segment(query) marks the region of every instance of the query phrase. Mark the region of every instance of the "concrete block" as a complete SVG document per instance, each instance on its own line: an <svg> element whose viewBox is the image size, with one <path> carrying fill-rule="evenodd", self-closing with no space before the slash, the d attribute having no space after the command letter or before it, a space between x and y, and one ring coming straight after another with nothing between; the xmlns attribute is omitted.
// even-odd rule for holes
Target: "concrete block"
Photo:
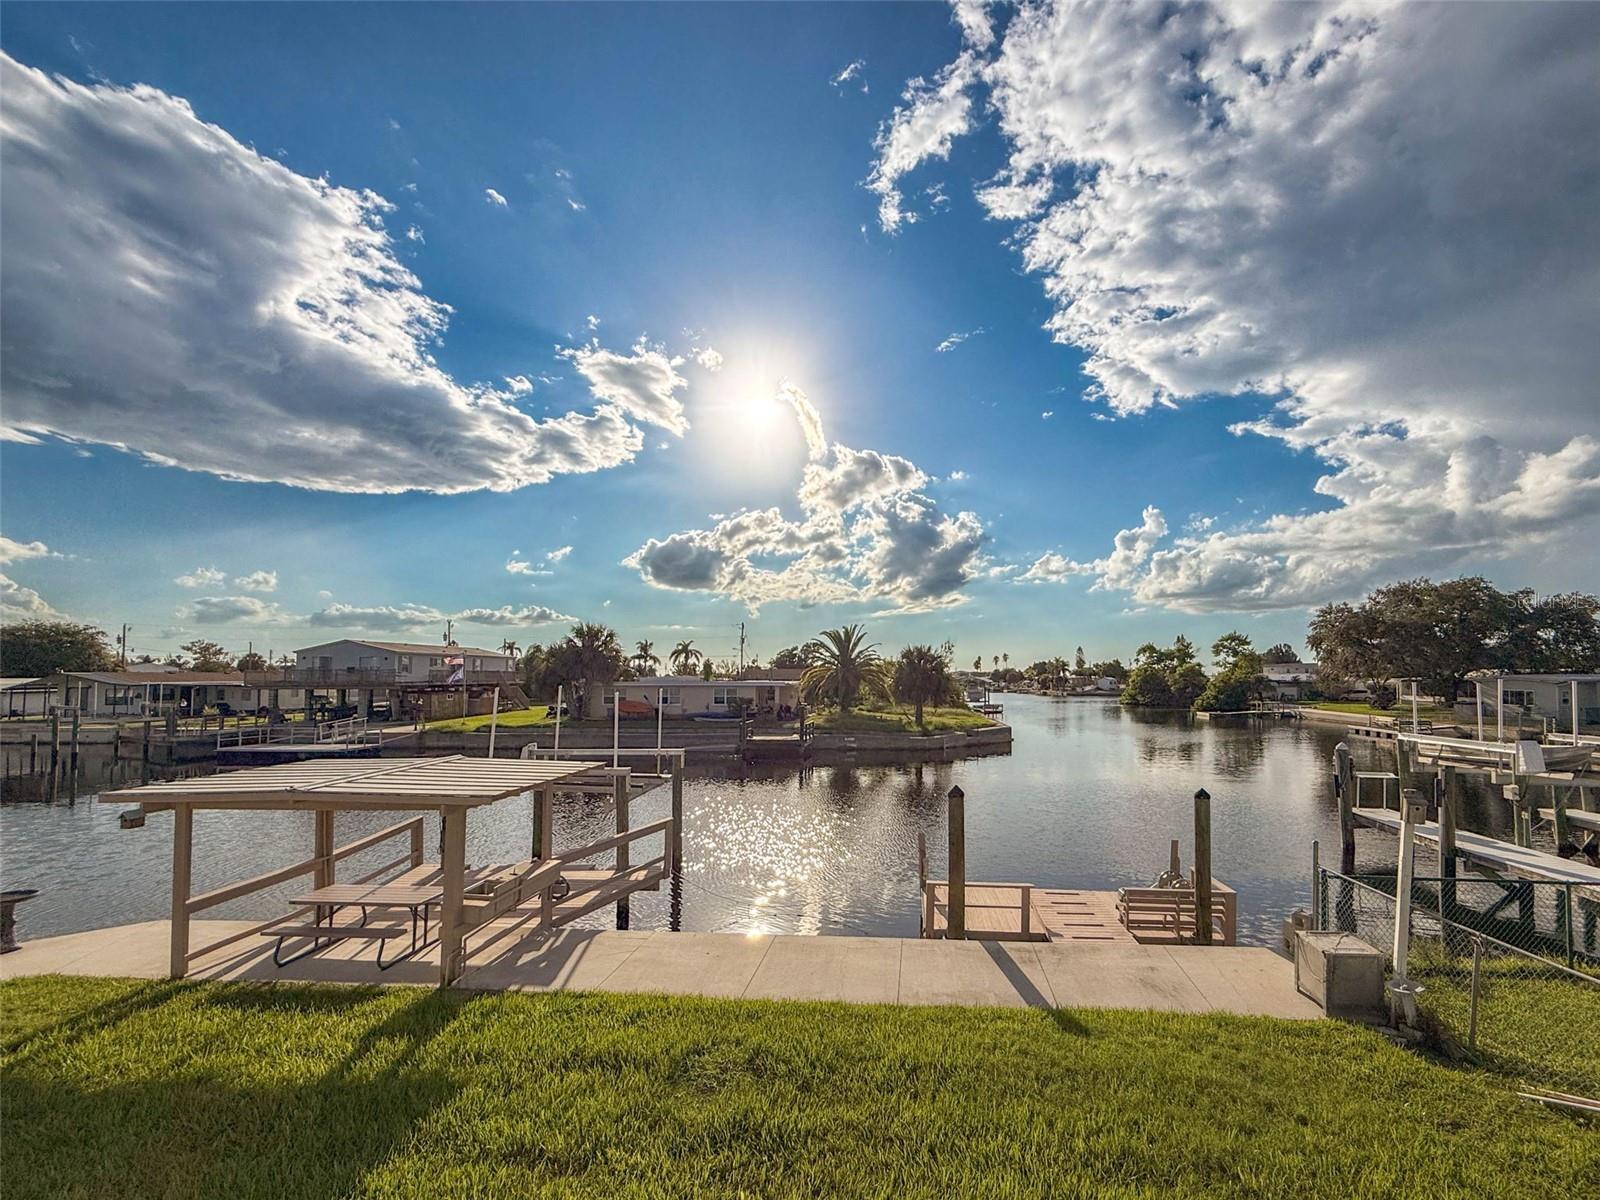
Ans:
<svg viewBox="0 0 1600 1200"><path fill-rule="evenodd" d="M1328 1016L1357 1019L1385 1017L1387 1010L1384 997L1385 956L1360 938L1350 933L1301 931L1296 935L1294 960L1296 988L1320 1006Z"/></svg>

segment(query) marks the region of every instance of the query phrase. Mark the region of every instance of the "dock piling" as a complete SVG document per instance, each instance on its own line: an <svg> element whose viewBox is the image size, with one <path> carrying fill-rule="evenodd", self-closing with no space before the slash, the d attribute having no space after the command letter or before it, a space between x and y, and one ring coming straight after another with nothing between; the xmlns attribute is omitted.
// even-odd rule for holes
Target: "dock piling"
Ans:
<svg viewBox="0 0 1600 1200"><path fill-rule="evenodd" d="M680 875L682 868L682 848L684 761L682 753L674 757L671 772L671 816L674 836L671 869L675 876Z"/></svg>
<svg viewBox="0 0 1600 1200"><path fill-rule="evenodd" d="M964 939L966 935L965 916L965 886L966 876L965 859L964 792L959 786L953 786L948 793L948 844L946 938Z"/></svg>
<svg viewBox="0 0 1600 1200"><path fill-rule="evenodd" d="M1195 862L1193 872L1196 915L1195 924L1196 940L1201 945L1210 945L1212 941L1212 894L1210 794L1202 787L1194 793Z"/></svg>
<svg viewBox="0 0 1600 1200"><path fill-rule="evenodd" d="M1355 800L1355 780L1350 750L1346 743L1340 741L1334 751L1335 771L1334 785L1338 808L1341 836L1341 873L1348 875L1353 873L1355 862L1355 825L1353 815Z"/></svg>
<svg viewBox="0 0 1600 1200"><path fill-rule="evenodd" d="M620 837L629 832L630 781L628 773L618 773L614 778L615 833ZM625 890L616 901L616 929L627 930L630 926L630 904L628 895ZM615 853L615 868L620 878L628 872L630 865L629 842L623 841L618 843Z"/></svg>

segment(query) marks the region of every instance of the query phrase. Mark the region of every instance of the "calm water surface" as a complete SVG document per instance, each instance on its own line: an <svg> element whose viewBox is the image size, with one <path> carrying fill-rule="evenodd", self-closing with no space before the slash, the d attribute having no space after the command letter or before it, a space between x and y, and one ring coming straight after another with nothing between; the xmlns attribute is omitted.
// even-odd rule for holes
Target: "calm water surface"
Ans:
<svg viewBox="0 0 1600 1200"><path fill-rule="evenodd" d="M1212 794L1214 874L1240 892L1242 939L1266 943L1287 911L1308 902L1311 840L1337 856L1337 814L1328 779L1339 727L1296 722L1196 722L1184 714L1131 712L1113 703L1007 695L1004 710L1015 731L1013 753L945 765L729 769L689 780L686 788L683 885L632 899L632 927L707 930L916 936L918 921L916 842L926 836L932 871L943 875L946 791L958 783L966 793L968 878L1102 889L1148 882L1164 867L1170 838L1181 838L1185 867L1192 861L1192 793L1201 786ZM138 779L104 755L83 759L76 804L11 803L0 808L0 882L43 892L20 911L24 938L167 916L171 819L154 814L142 830L121 830L115 806L92 803L94 793ZM311 814L201 812L196 819L196 892L304 859L311 842ZM532 803L519 798L476 811L469 820L468 858L471 863L509 862L528 853ZM613 817L605 803L565 798L555 821L558 847L578 846L608 835ZM208 911L207 917L269 917L303 881ZM1396 842L1383 834L1362 833L1359 842L1363 869L1392 869ZM341 844L399 819L395 814L339 814L336 840ZM1462 826L1502 834L1497 807L1469 790ZM668 815L666 790L633 806L636 825ZM8 799L37 793L37 783L11 775L5 782ZM1356 742L1357 762L1377 765L1378 745ZM373 866L399 854L404 843L391 843L368 856ZM657 852L646 843L635 847L635 863ZM436 819L428 822L427 847L437 847Z"/></svg>

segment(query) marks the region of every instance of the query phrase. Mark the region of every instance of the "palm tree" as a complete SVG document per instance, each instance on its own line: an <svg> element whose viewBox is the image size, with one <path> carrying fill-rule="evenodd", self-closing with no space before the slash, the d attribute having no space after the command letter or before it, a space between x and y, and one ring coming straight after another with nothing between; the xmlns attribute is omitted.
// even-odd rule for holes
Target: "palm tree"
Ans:
<svg viewBox="0 0 1600 1200"><path fill-rule="evenodd" d="M843 713L848 711L863 693L880 695L888 690L885 667L874 645L866 643L864 630L859 625L848 625L839 629L823 631L819 636L815 654L800 681L801 691L810 703L823 698L832 699Z"/></svg>
<svg viewBox="0 0 1600 1200"><path fill-rule="evenodd" d="M691 640L682 640L670 652L669 659L676 674L683 675L692 674L704 656L695 648Z"/></svg>
<svg viewBox="0 0 1600 1200"><path fill-rule="evenodd" d="M904 649L893 667L892 687L895 700L914 705L916 723L919 729L924 728L924 705L930 703L951 702L959 692L950 670L949 656L926 645L913 645Z"/></svg>
<svg viewBox="0 0 1600 1200"><path fill-rule="evenodd" d="M1001 658L1003 663L1008 667L1009 665L1009 653L1002 653Z"/></svg>
<svg viewBox="0 0 1600 1200"><path fill-rule="evenodd" d="M631 660L642 674L647 672L652 668L659 668L661 660L654 652L652 641L642 640L636 643L636 651Z"/></svg>
<svg viewBox="0 0 1600 1200"><path fill-rule="evenodd" d="M518 657L520 648L517 642L511 639L507 639L502 642L500 649L502 654L514 658Z"/></svg>
<svg viewBox="0 0 1600 1200"><path fill-rule="evenodd" d="M616 633L608 627L597 623L580 622L574 625L567 640L567 647L576 674L582 680L585 718L604 716L604 688L616 680L624 665L624 658Z"/></svg>
<svg viewBox="0 0 1600 1200"><path fill-rule="evenodd" d="M974 658L973 667L974 672L982 670L982 658L980 654Z"/></svg>

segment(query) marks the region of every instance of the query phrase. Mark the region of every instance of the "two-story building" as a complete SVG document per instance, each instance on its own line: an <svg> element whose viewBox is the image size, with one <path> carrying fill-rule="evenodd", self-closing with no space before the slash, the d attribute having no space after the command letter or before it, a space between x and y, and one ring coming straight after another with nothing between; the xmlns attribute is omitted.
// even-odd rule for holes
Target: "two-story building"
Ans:
<svg viewBox="0 0 1600 1200"><path fill-rule="evenodd" d="M477 682L491 676L512 674L516 668L516 658L502 651L459 645L341 639L294 651L296 680L324 687L361 687L376 684L420 684L460 682L463 671L468 682Z"/></svg>

